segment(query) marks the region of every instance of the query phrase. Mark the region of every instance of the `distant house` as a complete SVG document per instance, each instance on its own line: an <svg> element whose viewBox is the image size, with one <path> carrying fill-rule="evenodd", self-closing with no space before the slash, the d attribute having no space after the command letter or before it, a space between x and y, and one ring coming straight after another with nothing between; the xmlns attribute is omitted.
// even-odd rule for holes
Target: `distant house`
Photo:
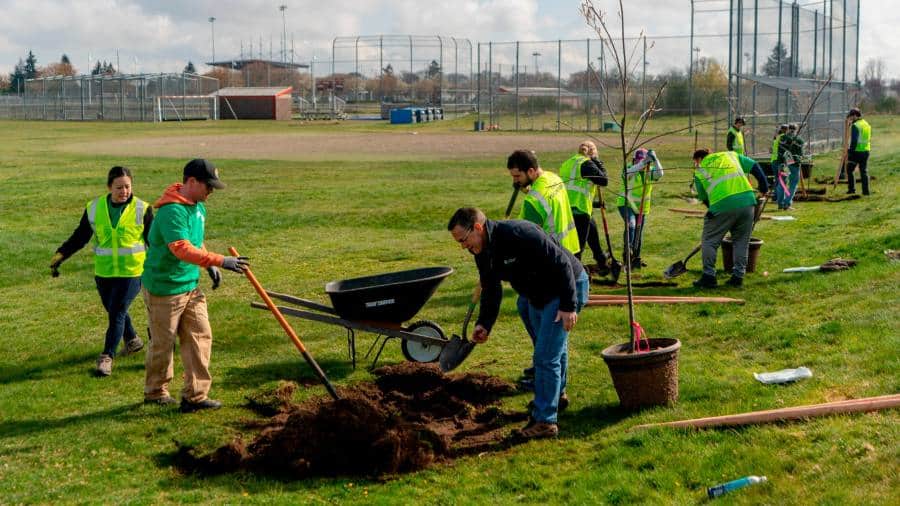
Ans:
<svg viewBox="0 0 900 506"><path fill-rule="evenodd" d="M515 96L517 92L520 99L543 97L555 99L559 98L560 104L569 106L573 108L577 108L581 107L581 97L577 94L567 90L553 87L518 87L518 93L515 87L501 86L497 88L498 95L510 95Z"/></svg>
<svg viewBox="0 0 900 506"><path fill-rule="evenodd" d="M292 116L292 100L291 95L292 87L230 87L221 89L212 95L218 97L219 119L253 119L290 120Z"/></svg>

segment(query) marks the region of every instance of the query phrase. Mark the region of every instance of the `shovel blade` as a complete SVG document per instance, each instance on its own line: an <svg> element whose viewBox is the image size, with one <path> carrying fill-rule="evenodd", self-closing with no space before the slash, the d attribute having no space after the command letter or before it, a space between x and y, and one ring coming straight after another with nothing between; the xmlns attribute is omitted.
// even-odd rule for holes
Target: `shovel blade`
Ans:
<svg viewBox="0 0 900 506"><path fill-rule="evenodd" d="M464 339L454 334L449 341L444 347L439 356L439 363L440 367L443 372L450 372L456 368L467 358L474 348L477 343Z"/></svg>
<svg viewBox="0 0 900 506"><path fill-rule="evenodd" d="M613 260L610 265L610 270L611 278L614 284L617 283L622 271L622 265L619 261Z"/></svg>
<svg viewBox="0 0 900 506"><path fill-rule="evenodd" d="M675 277L679 276L687 272L687 268L683 261L679 261L666 268L663 272L663 274L666 279L671 279Z"/></svg>

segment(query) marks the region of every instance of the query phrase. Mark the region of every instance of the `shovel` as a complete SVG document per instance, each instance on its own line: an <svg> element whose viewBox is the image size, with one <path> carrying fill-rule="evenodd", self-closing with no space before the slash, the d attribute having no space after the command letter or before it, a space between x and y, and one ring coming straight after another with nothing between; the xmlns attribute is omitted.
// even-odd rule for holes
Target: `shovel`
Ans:
<svg viewBox="0 0 900 506"><path fill-rule="evenodd" d="M666 279L670 279L681 275L687 272L686 264L689 259L701 250L702 245L698 244L684 259L676 262L671 265L663 271L663 274Z"/></svg>
<svg viewBox="0 0 900 506"><path fill-rule="evenodd" d="M447 372L451 371L457 367L467 358L474 348L476 344L475 342L468 340L467 328L475 308L479 301L481 293L481 286L479 282L473 291L472 300L469 304L462 328L462 336L454 334L449 341L443 348L439 357L439 364L442 371Z"/></svg>
<svg viewBox="0 0 900 506"><path fill-rule="evenodd" d="M613 283L617 283L622 269L622 264L615 259L611 245L608 227L605 204L602 195L602 191L598 188L597 194L598 196L598 203L600 208L605 237L610 259L609 265L611 276Z"/></svg>

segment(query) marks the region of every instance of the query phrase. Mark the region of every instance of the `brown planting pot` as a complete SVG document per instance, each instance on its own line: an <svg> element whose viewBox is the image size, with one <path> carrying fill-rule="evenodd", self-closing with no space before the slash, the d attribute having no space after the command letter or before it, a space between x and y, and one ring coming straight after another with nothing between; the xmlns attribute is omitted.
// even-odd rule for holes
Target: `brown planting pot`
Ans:
<svg viewBox="0 0 900 506"><path fill-rule="evenodd" d="M650 351L639 353L629 353L629 343L614 345L603 350L602 356L610 371L617 394L623 408L630 409L661 405L673 405L678 399L678 354L681 344L678 339L670 338L649 338Z"/></svg>

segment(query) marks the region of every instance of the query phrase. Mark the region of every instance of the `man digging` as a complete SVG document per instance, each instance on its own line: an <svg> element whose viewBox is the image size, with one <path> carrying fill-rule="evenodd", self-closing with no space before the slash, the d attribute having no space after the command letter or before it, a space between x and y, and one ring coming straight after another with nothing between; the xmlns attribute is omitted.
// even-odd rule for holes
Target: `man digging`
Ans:
<svg viewBox="0 0 900 506"><path fill-rule="evenodd" d="M581 263L571 252L533 223L522 220L491 221L477 208L460 208L454 213L447 227L454 239L474 256L482 287L481 308L471 339L477 343L485 343L498 316L502 295L501 281L508 281L518 294L517 308L526 330L534 343L533 362L535 369L534 396L528 425L512 434L519 439L556 437L558 430L557 413L569 404L565 393L567 368L567 338L577 321L577 314L588 301L589 279Z"/></svg>

